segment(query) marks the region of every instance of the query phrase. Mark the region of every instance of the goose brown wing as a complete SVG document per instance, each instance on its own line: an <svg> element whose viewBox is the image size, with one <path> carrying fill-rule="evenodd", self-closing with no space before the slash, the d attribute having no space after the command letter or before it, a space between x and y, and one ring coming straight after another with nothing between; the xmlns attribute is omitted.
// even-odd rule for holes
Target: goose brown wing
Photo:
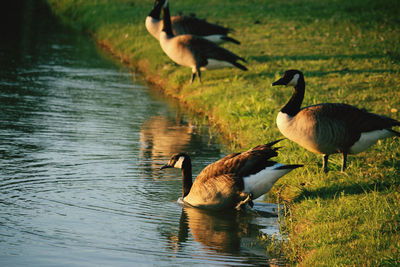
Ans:
<svg viewBox="0 0 400 267"><path fill-rule="evenodd" d="M273 148L272 145L276 143L274 141L273 143L262 145L257 146L245 152L239 153L231 154L209 165L200 172L196 179L203 182L210 179L215 179L219 176L226 174L230 174L233 180L235 178L235 183L241 190L243 187L243 180L242 178L258 172L269 166L272 166L276 162L268 160L271 158L277 156L277 148Z"/></svg>
<svg viewBox="0 0 400 267"><path fill-rule="evenodd" d="M347 104L326 103L308 107L303 109L305 113L311 114L319 125L323 125L319 131L325 131L324 136L331 136L332 138L341 139L337 141L345 146L350 146L359 139L362 133L376 130L389 129L394 126L399 126L400 122L385 116L380 115L368 112L367 111Z"/></svg>
<svg viewBox="0 0 400 267"><path fill-rule="evenodd" d="M196 179L207 179L211 177L216 177L223 174L232 173L232 170L227 168L226 162L229 162L231 159L236 157L242 153L234 153L228 155L221 159L215 162L210 164L203 169L199 174Z"/></svg>
<svg viewBox="0 0 400 267"><path fill-rule="evenodd" d="M265 145L260 145L240 155L237 161L240 161L240 168L237 169L238 176L245 177L259 172L267 167L275 164L276 162L269 160L273 157L278 156L277 150L280 148L274 148L267 144Z"/></svg>
<svg viewBox="0 0 400 267"><path fill-rule="evenodd" d="M191 34L202 36L214 34L218 34L227 35L231 30L231 29L215 24L210 23L203 19L200 19L193 16L173 16L171 18L173 30L174 35Z"/></svg>
<svg viewBox="0 0 400 267"><path fill-rule="evenodd" d="M244 58L240 57L226 49L221 47L214 43L203 38L198 36L192 35L190 39L190 43L188 45L189 48L195 56L198 61L204 64L199 66L203 66L207 64L207 59L214 59L229 62L242 69L247 70L248 69L235 61L241 60L246 62Z"/></svg>

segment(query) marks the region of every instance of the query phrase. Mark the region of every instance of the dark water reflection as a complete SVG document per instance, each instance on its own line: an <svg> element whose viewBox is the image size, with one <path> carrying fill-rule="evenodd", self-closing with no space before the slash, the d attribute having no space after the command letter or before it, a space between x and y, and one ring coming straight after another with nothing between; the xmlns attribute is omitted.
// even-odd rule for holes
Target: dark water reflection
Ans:
<svg viewBox="0 0 400 267"><path fill-rule="evenodd" d="M61 26L38 1L9 1L9 6L2 5L2 41L0 45L0 254L0 266L139 266L226 265L265 265L268 260L264 246L256 241L261 231L271 233L278 231L276 219L251 213L235 213L213 214L180 206L175 202L181 193L180 171L159 172L158 168L167 161L172 153L186 151L193 155L194 170L196 174L210 162L223 156L217 143L191 125L188 115L171 106L146 87L132 81L132 75L101 56L94 44L85 37ZM259 211L271 209L268 205L255 204Z"/></svg>

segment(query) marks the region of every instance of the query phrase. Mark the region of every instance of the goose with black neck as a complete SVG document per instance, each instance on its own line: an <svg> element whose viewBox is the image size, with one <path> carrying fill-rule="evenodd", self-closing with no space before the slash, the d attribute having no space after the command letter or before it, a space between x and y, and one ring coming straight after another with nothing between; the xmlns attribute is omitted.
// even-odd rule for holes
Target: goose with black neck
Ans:
<svg viewBox="0 0 400 267"><path fill-rule="evenodd" d="M207 22L206 20L197 18L194 16L188 16L178 15L171 17L171 23L173 34L176 35L191 34L203 37L204 38L217 44L221 44L225 42L228 42L236 44L240 44L241 43L237 40L228 36L232 29L215 24ZM158 40L161 31L163 27L163 21L161 18L161 11L164 5L163 1L156 0L153 8L149 14L146 18L145 23L146 28L151 35ZM169 10L169 4L164 8Z"/></svg>
<svg viewBox="0 0 400 267"><path fill-rule="evenodd" d="M160 169L177 168L182 170L182 198L180 199L184 204L195 207L214 210L233 209L233 208L240 209L246 206L247 202L252 207L252 201L268 192L279 178L302 165L283 165L270 159L278 155L277 150L273 145L280 141L280 140L263 145L259 145L245 152L231 154L209 165L201 171L192 183L192 166L190 156L185 153L180 153L172 156L169 162Z"/></svg>
<svg viewBox="0 0 400 267"><path fill-rule="evenodd" d="M169 11L166 7L168 6L168 0L162 0L159 2L163 2L163 21L164 25L160 34L160 44L162 49L169 58L179 65L188 67L192 69L191 83L193 82L197 74L200 83L201 81L201 70L224 68L225 67L236 67L242 70L247 71L246 67L238 62L239 60L246 62L244 58L238 56L228 50L223 48L212 42L199 36L188 34L175 36L173 33Z"/></svg>
<svg viewBox="0 0 400 267"><path fill-rule="evenodd" d="M395 136L400 136L400 133L391 128L395 126L400 126L400 122L394 119L385 116L374 114L347 104L337 103L323 103L301 108L305 92L305 82L303 73L298 70L287 70L280 79L271 84L273 86L280 85L293 86L294 90L291 98L278 114L276 122L281 133L287 138L312 152L323 155L323 170L327 173L328 156L337 152L342 154L342 172L346 169L348 154L356 154L365 150L374 144L380 139Z"/></svg>

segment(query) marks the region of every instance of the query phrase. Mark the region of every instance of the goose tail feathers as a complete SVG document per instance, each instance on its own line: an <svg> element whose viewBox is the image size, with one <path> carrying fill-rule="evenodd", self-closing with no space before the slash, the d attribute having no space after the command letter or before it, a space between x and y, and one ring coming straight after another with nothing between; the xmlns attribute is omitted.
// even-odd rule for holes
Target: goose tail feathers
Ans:
<svg viewBox="0 0 400 267"><path fill-rule="evenodd" d="M282 138L271 142L265 145L271 147L281 141L285 139L286 138Z"/></svg>
<svg viewBox="0 0 400 267"><path fill-rule="evenodd" d="M227 36L223 36L220 38L224 41L233 43L239 45L240 43L241 42L235 39Z"/></svg>
<svg viewBox="0 0 400 267"><path fill-rule="evenodd" d="M301 167L305 166L301 164L293 164L291 165L283 165L276 168L278 170L282 170L286 169L293 170L300 167Z"/></svg>
<svg viewBox="0 0 400 267"><path fill-rule="evenodd" d="M246 67L243 65L237 62L232 62L233 65L240 69L244 71L247 71L248 70L247 67Z"/></svg>
<svg viewBox="0 0 400 267"><path fill-rule="evenodd" d="M396 130L388 129L387 130L395 135L395 136L400 137L400 132L394 131Z"/></svg>

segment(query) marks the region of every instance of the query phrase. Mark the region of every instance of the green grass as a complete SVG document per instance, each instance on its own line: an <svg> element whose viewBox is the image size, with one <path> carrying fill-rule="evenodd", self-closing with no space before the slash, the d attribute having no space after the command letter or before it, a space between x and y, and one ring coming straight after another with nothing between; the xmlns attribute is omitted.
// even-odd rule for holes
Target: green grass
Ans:
<svg viewBox="0 0 400 267"><path fill-rule="evenodd" d="M306 94L303 105L325 102L340 102L347 103L400 120L400 16L400 2L396 0L291 0L287 1L271 0L234 1L214 0L179 0L169 1L172 14L183 11L236 29L232 36L243 42L240 46L225 44L226 48L246 58L249 71L245 72L234 69L227 69L203 72L203 83L189 84L190 69L178 66L169 60L163 53L157 41L145 31L144 20L153 5L153 0L47 0L58 15L71 25L91 34L96 40L104 44L117 56L128 62L150 82L158 86L167 94L182 101L188 108L204 114L212 125L225 137L231 150L241 150L282 137L274 124L277 113L291 95L291 88L270 86L286 69L295 68L304 71L306 83ZM281 179L268 196L270 201L275 201L280 190L279 197L287 204L288 212L283 229L288 241L285 245L288 259L302 266L334 266L345 265L368 266L391 266L400 263L400 143L398 139L387 139L380 142L365 152L355 156L349 156L349 167L345 174L340 172L341 157L337 154L330 157L330 172L326 174L321 173L321 158L287 140L281 142L279 161L287 163L304 163L305 167L297 170Z"/></svg>

